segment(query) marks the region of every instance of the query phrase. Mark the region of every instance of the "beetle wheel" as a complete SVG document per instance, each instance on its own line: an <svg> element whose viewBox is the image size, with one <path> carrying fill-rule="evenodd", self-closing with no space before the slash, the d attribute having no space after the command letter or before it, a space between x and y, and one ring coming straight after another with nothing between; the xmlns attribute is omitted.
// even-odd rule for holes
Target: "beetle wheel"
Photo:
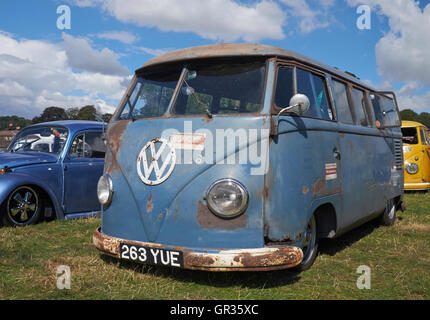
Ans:
<svg viewBox="0 0 430 320"><path fill-rule="evenodd" d="M6 203L5 212L3 219L4 225L17 226L24 226L37 223L39 219L41 210L41 199L37 191L30 187L26 186L22 186L14 190L9 196Z"/></svg>

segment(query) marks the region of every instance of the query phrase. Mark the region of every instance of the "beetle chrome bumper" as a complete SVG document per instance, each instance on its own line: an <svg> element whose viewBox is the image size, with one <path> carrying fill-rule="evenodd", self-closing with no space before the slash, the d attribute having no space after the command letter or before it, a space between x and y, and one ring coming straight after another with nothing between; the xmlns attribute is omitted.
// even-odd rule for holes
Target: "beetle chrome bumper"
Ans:
<svg viewBox="0 0 430 320"><path fill-rule="evenodd" d="M218 250L214 253L198 252L182 247L169 247L169 248L183 253L185 269L212 271L266 271L286 269L294 267L301 263L303 256L301 248L291 246L289 247L267 247L255 249L225 250ZM125 244L149 247L156 249L167 249L164 245L125 240L108 236L102 233L98 228L94 233L93 238L93 242L97 249L103 253L114 257L120 259L120 244Z"/></svg>

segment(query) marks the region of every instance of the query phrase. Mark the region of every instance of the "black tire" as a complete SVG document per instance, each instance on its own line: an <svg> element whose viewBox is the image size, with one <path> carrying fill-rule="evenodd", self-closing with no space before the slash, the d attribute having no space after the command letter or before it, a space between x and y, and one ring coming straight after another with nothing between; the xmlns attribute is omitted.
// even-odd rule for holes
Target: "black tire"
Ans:
<svg viewBox="0 0 430 320"><path fill-rule="evenodd" d="M318 240L317 227L316 220L314 216L312 216L305 230L303 237L303 243L302 247L303 253L303 261L295 268L299 271L304 271L309 269L314 263L316 259L318 252Z"/></svg>
<svg viewBox="0 0 430 320"><path fill-rule="evenodd" d="M4 226L21 227L36 224L40 218L42 210L42 199L38 191L33 188L28 186L21 186L14 190L3 204L1 212L1 219Z"/></svg>
<svg viewBox="0 0 430 320"><path fill-rule="evenodd" d="M390 200L388 203L386 208L384 212L381 216L380 219L380 223L385 226L392 226L395 224L396 218L396 206L394 202L394 200Z"/></svg>

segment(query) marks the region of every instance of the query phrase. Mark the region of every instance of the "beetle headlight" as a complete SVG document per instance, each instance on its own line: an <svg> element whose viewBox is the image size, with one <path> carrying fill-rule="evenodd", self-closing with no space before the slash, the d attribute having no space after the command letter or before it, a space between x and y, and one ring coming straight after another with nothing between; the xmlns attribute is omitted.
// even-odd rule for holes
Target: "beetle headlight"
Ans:
<svg viewBox="0 0 430 320"><path fill-rule="evenodd" d="M113 183L111 178L109 174L105 174L98 180L97 191L98 199L101 204L105 206L109 206L112 200L113 192Z"/></svg>
<svg viewBox="0 0 430 320"><path fill-rule="evenodd" d="M248 201L249 197L246 188L242 184L235 180L231 179L222 179L212 184L209 188L206 195L206 199L209 209L216 215L222 218L233 218L238 216L244 212L248 205Z"/></svg>
<svg viewBox="0 0 430 320"><path fill-rule="evenodd" d="M412 175L417 173L419 169L418 165L414 163L411 163L407 165L406 168L405 168L408 173Z"/></svg>

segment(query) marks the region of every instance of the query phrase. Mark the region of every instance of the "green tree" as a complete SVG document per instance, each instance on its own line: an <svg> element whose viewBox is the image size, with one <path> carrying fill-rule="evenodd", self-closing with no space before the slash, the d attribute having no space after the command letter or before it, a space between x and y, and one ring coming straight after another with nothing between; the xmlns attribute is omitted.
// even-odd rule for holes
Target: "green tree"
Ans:
<svg viewBox="0 0 430 320"><path fill-rule="evenodd" d="M104 122L108 123L111 119L113 115L109 113L105 113L107 114L103 114L102 118Z"/></svg>
<svg viewBox="0 0 430 320"><path fill-rule="evenodd" d="M78 120L87 120L94 121L96 120L95 115L97 113L95 107L93 106L83 106L79 111L77 117Z"/></svg>
<svg viewBox="0 0 430 320"><path fill-rule="evenodd" d="M64 109L62 108L52 106L45 109L42 114L38 117L33 118L33 123L38 123L54 121L66 120L67 119L67 115Z"/></svg>
<svg viewBox="0 0 430 320"><path fill-rule="evenodd" d="M4 116L0 117L0 130L5 130L9 128L9 124L13 124L13 128L14 128L18 127L23 128L32 124L32 120L27 119L14 115L12 116Z"/></svg>
<svg viewBox="0 0 430 320"><path fill-rule="evenodd" d="M418 115L417 113L410 109L407 109L400 111L401 120L406 121L417 121Z"/></svg>
<svg viewBox="0 0 430 320"><path fill-rule="evenodd" d="M67 119L70 120L76 120L78 117L79 112L79 108L75 108L77 107L73 108L68 108L66 111Z"/></svg>

